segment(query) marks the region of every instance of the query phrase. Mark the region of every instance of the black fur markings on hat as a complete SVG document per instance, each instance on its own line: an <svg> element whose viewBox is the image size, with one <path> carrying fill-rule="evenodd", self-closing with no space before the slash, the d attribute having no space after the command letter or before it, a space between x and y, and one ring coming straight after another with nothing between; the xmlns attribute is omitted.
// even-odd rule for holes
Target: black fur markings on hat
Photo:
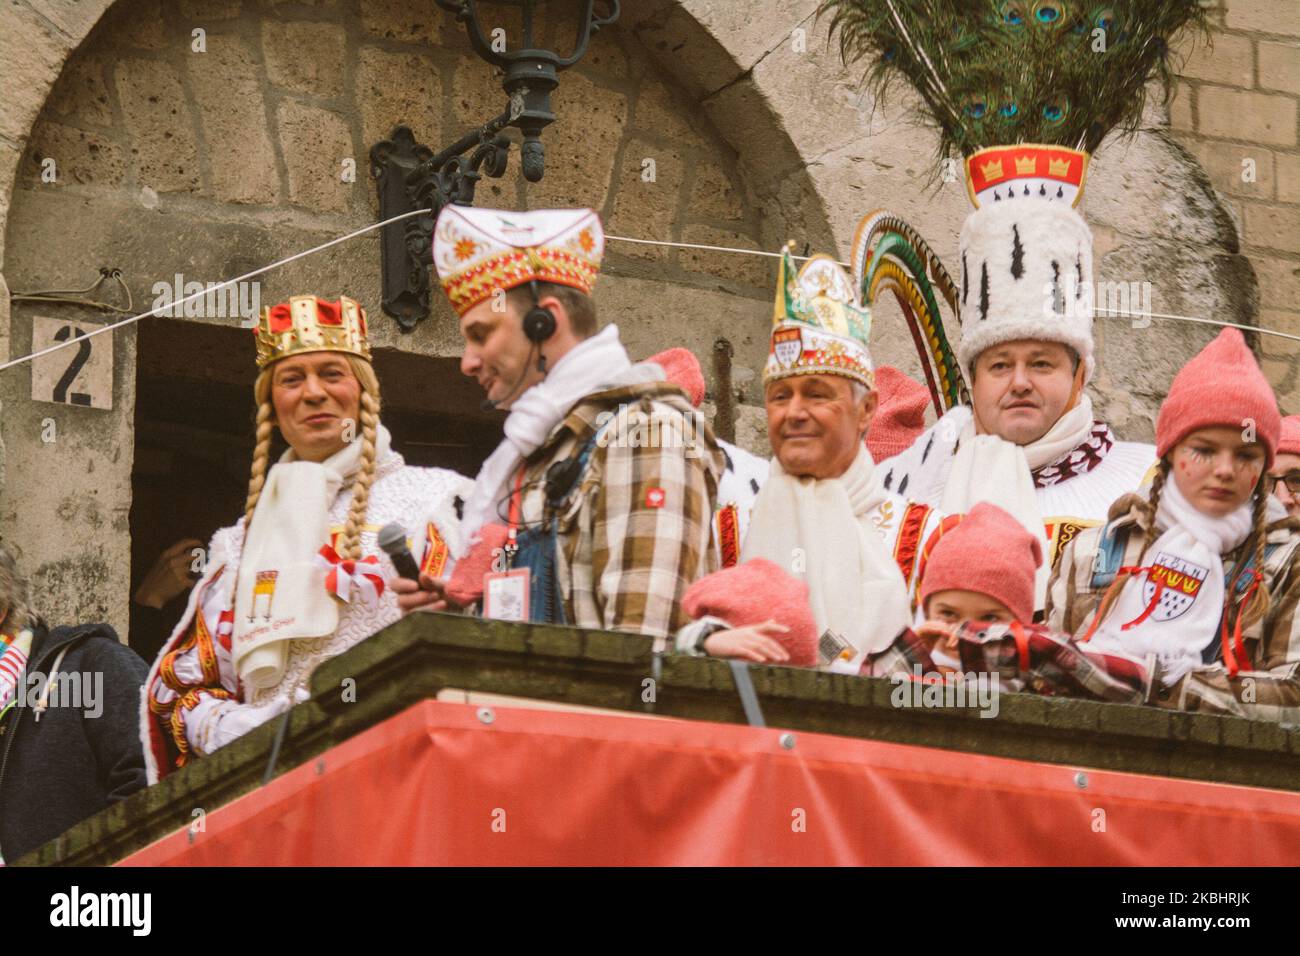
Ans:
<svg viewBox="0 0 1300 956"><path fill-rule="evenodd" d="M1075 294L1076 301L1082 298L1083 276L1081 260L1081 254L1076 255L1076 268L1077 284Z"/></svg>
<svg viewBox="0 0 1300 956"><path fill-rule="evenodd" d="M962 291L961 298L962 306L965 307L968 301L968 270L966 254L962 252Z"/></svg>
<svg viewBox="0 0 1300 956"><path fill-rule="evenodd" d="M1051 264L1053 272L1052 295L1053 313L1059 315L1063 315L1065 309L1064 296L1061 286L1060 279L1060 268L1058 260L1052 260Z"/></svg>
<svg viewBox="0 0 1300 956"><path fill-rule="evenodd" d="M1014 279L1020 279L1024 273L1023 259L1024 253L1024 249L1019 236L1018 226L1013 224L1013 248L1010 272Z"/></svg>
<svg viewBox="0 0 1300 956"><path fill-rule="evenodd" d="M987 261L982 264L982 269L979 306L980 310L980 321L984 321L987 317L989 306L989 278L988 274Z"/></svg>

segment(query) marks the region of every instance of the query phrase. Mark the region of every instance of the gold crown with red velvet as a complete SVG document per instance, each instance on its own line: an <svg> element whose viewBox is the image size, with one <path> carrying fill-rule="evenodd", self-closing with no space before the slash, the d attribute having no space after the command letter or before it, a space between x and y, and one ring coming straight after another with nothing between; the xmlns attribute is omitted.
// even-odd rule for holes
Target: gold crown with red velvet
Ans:
<svg viewBox="0 0 1300 956"><path fill-rule="evenodd" d="M523 212L450 205L443 208L436 222L433 241L433 259L443 290L459 316L495 294L534 280L570 286L589 295L599 272L604 249L604 234L599 215L592 208L560 209Z"/></svg>
<svg viewBox="0 0 1300 956"><path fill-rule="evenodd" d="M309 352L330 351L352 354L367 361L371 360L365 310L353 299L342 297L336 301L327 300L311 295L292 296L288 301L263 309L255 331L257 346L257 365L259 369L286 357Z"/></svg>

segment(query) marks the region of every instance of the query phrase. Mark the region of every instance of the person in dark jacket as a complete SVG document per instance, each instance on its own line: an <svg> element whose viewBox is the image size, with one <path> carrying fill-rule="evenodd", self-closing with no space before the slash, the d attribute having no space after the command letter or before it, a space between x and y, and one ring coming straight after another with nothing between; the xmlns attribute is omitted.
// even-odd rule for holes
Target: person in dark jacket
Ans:
<svg viewBox="0 0 1300 956"><path fill-rule="evenodd" d="M143 751L138 734L139 695L149 668L134 651L120 643L113 628L104 623L49 629L29 602L28 587L9 554L0 547L0 859L12 863L84 819L146 786Z"/></svg>

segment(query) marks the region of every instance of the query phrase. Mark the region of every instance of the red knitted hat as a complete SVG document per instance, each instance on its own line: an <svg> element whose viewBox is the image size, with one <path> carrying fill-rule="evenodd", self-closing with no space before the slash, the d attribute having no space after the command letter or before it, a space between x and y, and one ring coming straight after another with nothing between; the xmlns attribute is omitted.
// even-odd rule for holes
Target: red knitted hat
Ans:
<svg viewBox="0 0 1300 956"><path fill-rule="evenodd" d="M1034 589L1036 573L1043 560L1040 543L1010 513L992 503L982 502L975 505L959 524L940 539L930 554L919 593L922 609L933 593L949 590L973 591L999 601L1022 623L1031 623L1034 609Z"/></svg>
<svg viewBox="0 0 1300 956"><path fill-rule="evenodd" d="M1177 373L1159 410L1156 425L1156 453L1161 459L1189 433L1201 428L1221 426L1244 429L1252 422L1257 438L1266 449L1266 467L1271 467L1281 432L1281 418L1274 393L1239 330L1230 327L1225 329Z"/></svg>
<svg viewBox="0 0 1300 956"><path fill-rule="evenodd" d="M667 381L683 389L688 395L693 406L698 408L705 395L705 382L699 362L691 351L685 348L675 347L659 353L646 360L660 365L664 370Z"/></svg>
<svg viewBox="0 0 1300 956"><path fill-rule="evenodd" d="M1300 455L1300 415L1291 415L1281 419L1280 436L1276 451L1277 455L1287 453Z"/></svg>
<svg viewBox="0 0 1300 956"><path fill-rule="evenodd" d="M817 662L817 629L810 607L808 586L771 561L756 558L730 568L715 572L698 580L687 589L682 601L683 611L694 620L707 615L719 617L736 627L760 624L771 619L789 628L789 632L775 638L790 654L789 664L796 666L814 666Z"/></svg>
<svg viewBox="0 0 1300 956"><path fill-rule="evenodd" d="M924 416L930 398L927 388L896 368L889 366L879 366L875 374L875 389L878 395L879 403L866 437L866 445L874 461L878 463L907 449L925 430Z"/></svg>

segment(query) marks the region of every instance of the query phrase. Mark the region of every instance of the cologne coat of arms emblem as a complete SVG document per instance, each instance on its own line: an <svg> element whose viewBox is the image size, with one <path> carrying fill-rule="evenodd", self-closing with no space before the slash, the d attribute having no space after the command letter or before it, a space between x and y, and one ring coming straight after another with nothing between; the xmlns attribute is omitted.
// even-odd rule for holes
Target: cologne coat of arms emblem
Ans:
<svg viewBox="0 0 1300 956"><path fill-rule="evenodd" d="M1160 588L1159 601L1152 613L1153 620L1168 621L1179 617L1191 607L1208 575L1208 569L1181 558L1161 551L1156 556L1144 586L1143 597L1148 606L1154 601L1158 584Z"/></svg>
<svg viewBox="0 0 1300 956"><path fill-rule="evenodd" d="M774 354L783 367L788 368L794 365L802 355L803 351L802 332L797 328L787 328L775 331L772 337L772 349Z"/></svg>

